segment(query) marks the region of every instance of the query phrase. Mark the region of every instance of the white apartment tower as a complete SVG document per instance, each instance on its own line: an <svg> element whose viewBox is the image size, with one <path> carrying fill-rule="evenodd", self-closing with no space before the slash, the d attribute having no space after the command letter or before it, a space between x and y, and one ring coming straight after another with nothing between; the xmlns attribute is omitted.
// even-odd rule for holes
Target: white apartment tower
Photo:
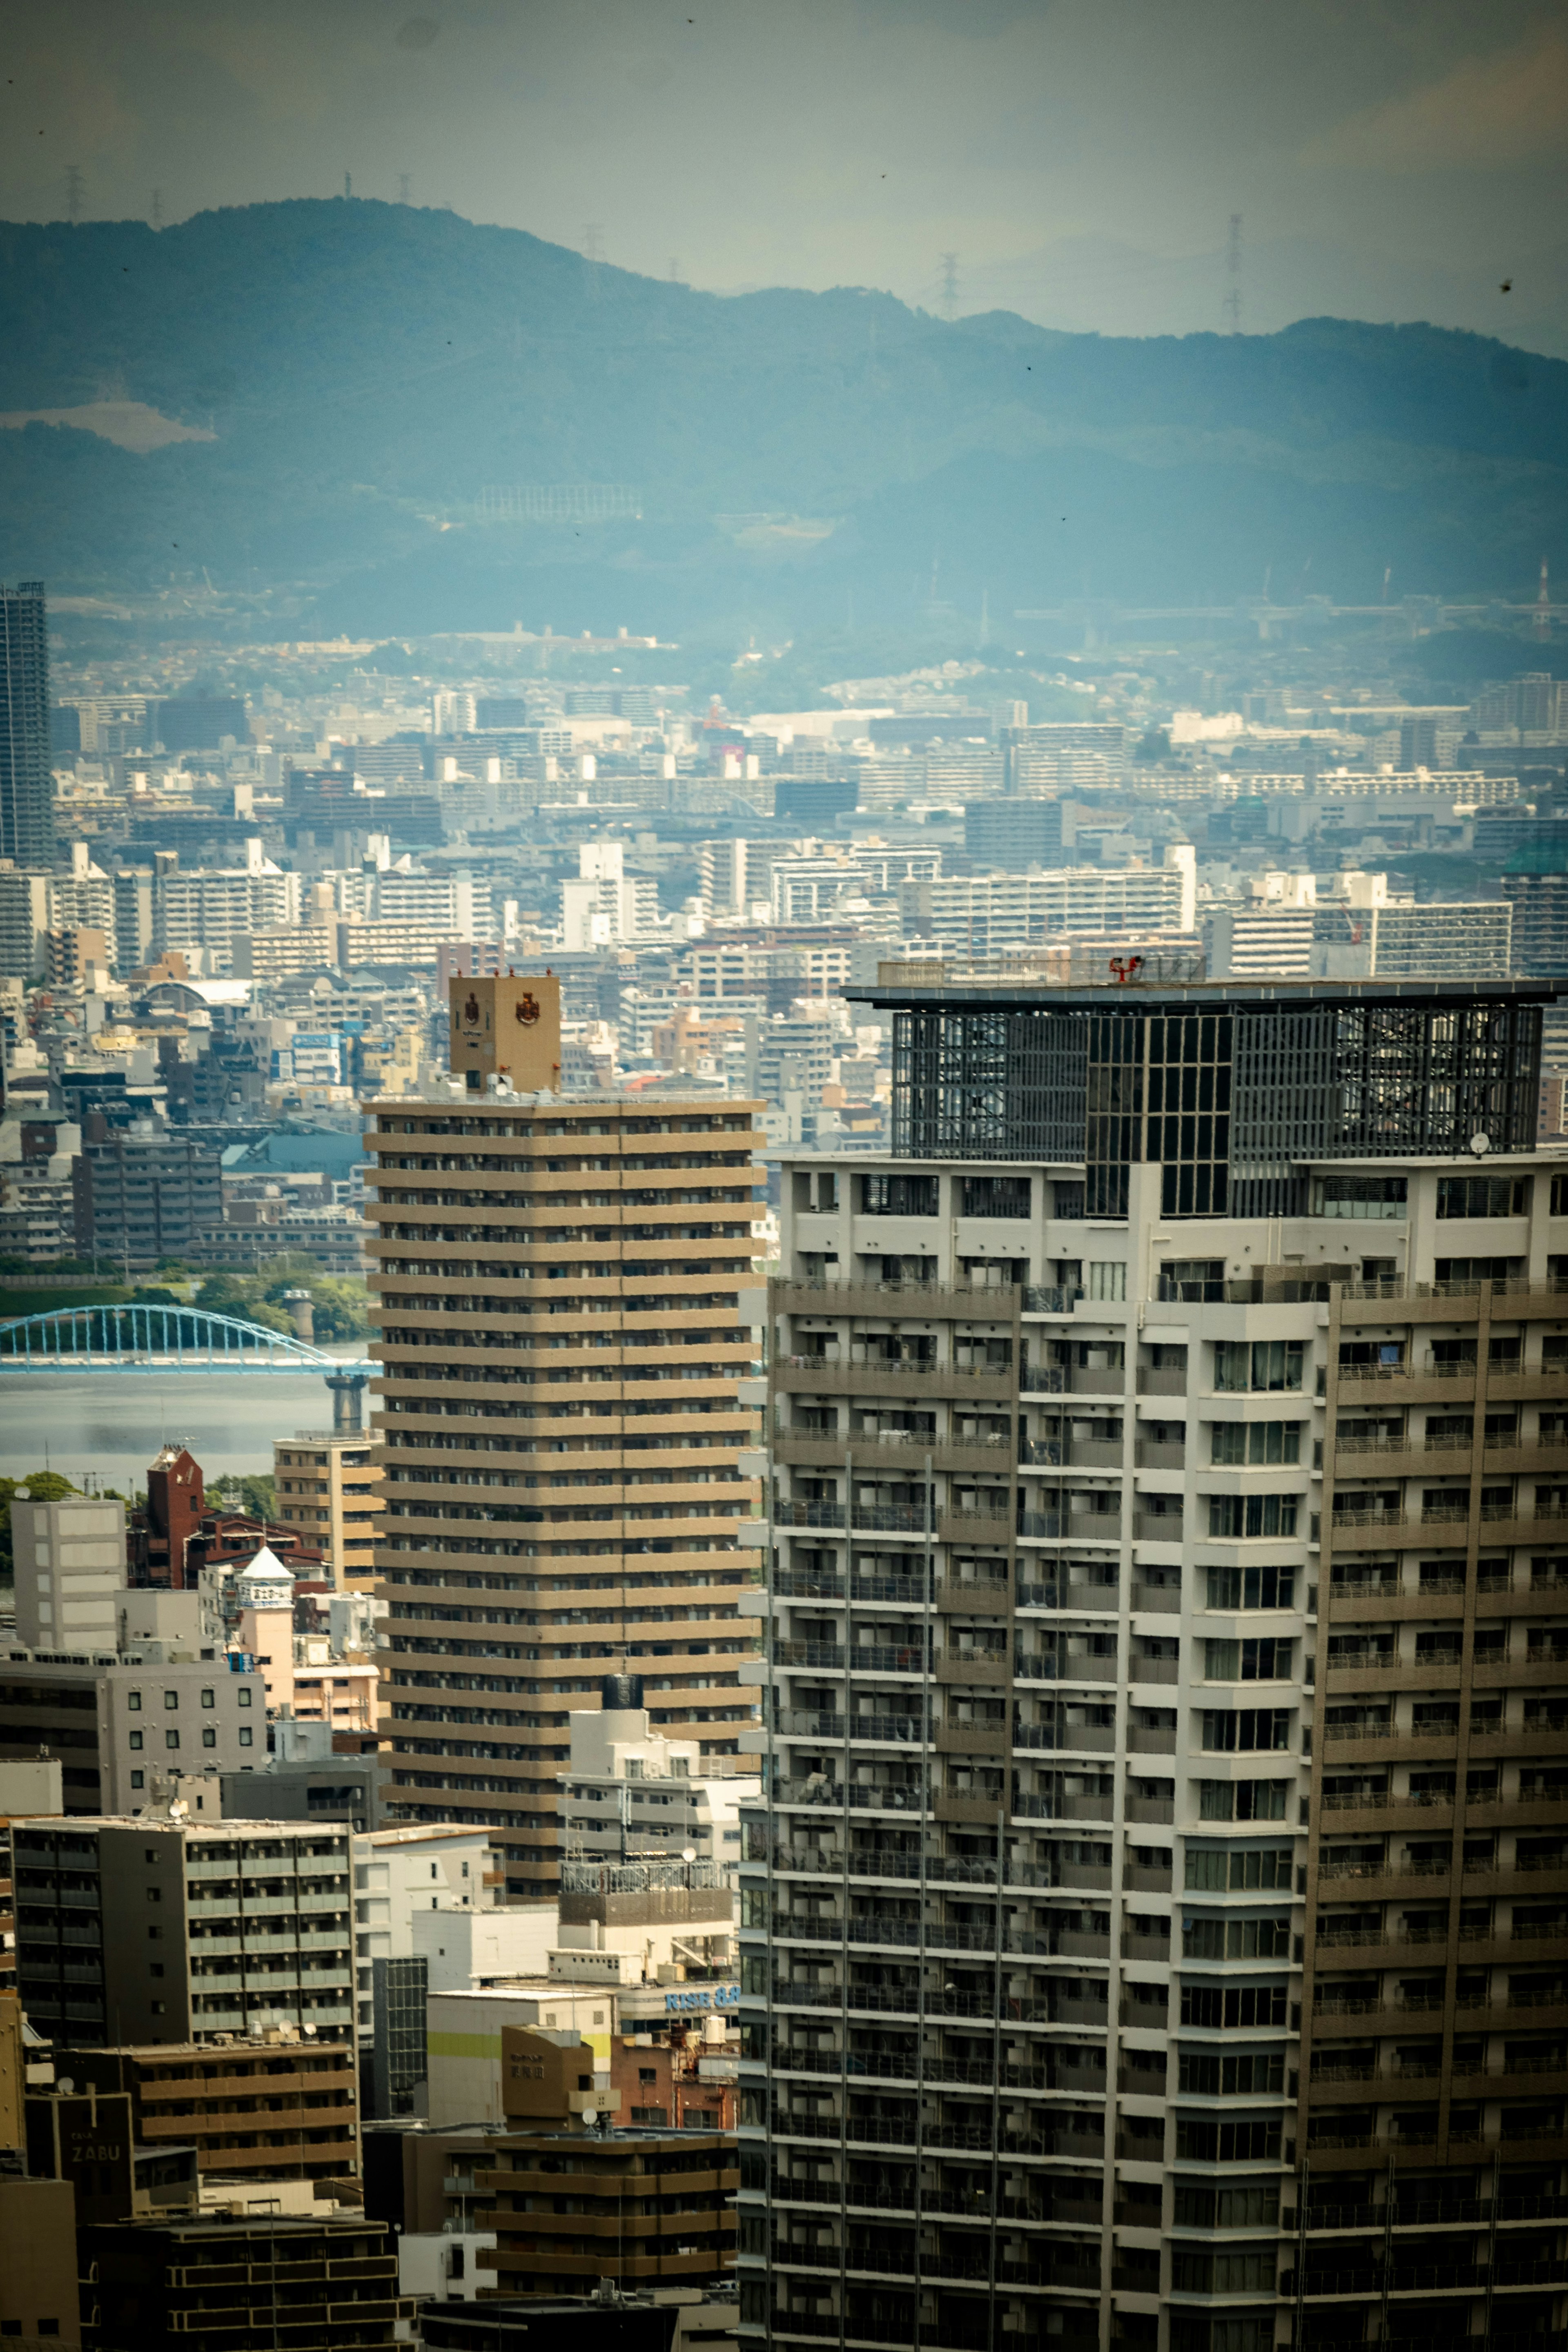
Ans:
<svg viewBox="0 0 1568 2352"><path fill-rule="evenodd" d="M763 1803L743 1810L742 2336L771 2345L1250 2352L1326 2343L1563 2340L1568 1976L1568 1164L1534 1146L1542 982L1233 982L1177 986L906 985L855 991L894 1018L894 1150L886 1160L786 1160L769 1402L773 1490Z"/></svg>

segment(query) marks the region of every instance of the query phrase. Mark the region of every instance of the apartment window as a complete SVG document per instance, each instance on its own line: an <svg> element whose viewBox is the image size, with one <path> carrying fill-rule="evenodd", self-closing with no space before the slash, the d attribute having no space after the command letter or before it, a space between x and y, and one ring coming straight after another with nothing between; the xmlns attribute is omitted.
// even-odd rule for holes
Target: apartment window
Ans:
<svg viewBox="0 0 1568 2352"><path fill-rule="evenodd" d="M1268 1466L1299 1462L1301 1423L1295 1422L1223 1423L1211 1423L1211 1459L1215 1465Z"/></svg>
<svg viewBox="0 0 1568 2352"><path fill-rule="evenodd" d="M1239 1567L1210 1568L1206 1572L1206 1606L1211 1609L1239 1610L1292 1608L1295 1570L1288 1567Z"/></svg>
<svg viewBox="0 0 1568 2352"><path fill-rule="evenodd" d="M1552 1215L1568 1215L1568 1175L1558 1174L1552 1177L1551 1185L1550 1212Z"/></svg>
<svg viewBox="0 0 1568 2352"><path fill-rule="evenodd" d="M129 1777L132 1790L142 1790L145 1785L145 1772L141 1769L133 1769Z"/></svg>
<svg viewBox="0 0 1568 2352"><path fill-rule="evenodd" d="M1127 1268L1124 1261L1091 1262L1089 1266L1089 1296L1091 1300L1123 1301L1126 1297L1126 1281Z"/></svg>
<svg viewBox="0 0 1568 2352"><path fill-rule="evenodd" d="M1276 2182L1226 2188L1191 2180L1176 2182L1173 2215L1178 2228L1242 2230L1273 2230L1279 2218L1279 2189Z"/></svg>
<svg viewBox="0 0 1568 2352"><path fill-rule="evenodd" d="M1289 1988L1282 1983L1231 1987L1184 1984L1181 1994L1180 2021L1183 2025L1215 2030L1230 2030L1262 2027L1285 2027L1288 2021Z"/></svg>
<svg viewBox="0 0 1568 2352"><path fill-rule="evenodd" d="M1209 1537L1233 1539L1291 1538L1296 1532L1299 1500L1295 1496L1209 1496Z"/></svg>
<svg viewBox="0 0 1568 2352"><path fill-rule="evenodd" d="M1438 1177L1436 1213L1438 1219L1499 1217L1524 1214L1528 1209L1530 1179L1521 1177L1468 1174Z"/></svg>
<svg viewBox="0 0 1568 2352"><path fill-rule="evenodd" d="M1204 2294L1263 2294L1272 2297L1277 2292L1279 2259L1273 2246L1239 2249L1234 2252L1175 2249L1173 2254L1173 2286L1176 2291Z"/></svg>
<svg viewBox="0 0 1568 2352"><path fill-rule="evenodd" d="M1258 1341L1217 1341L1215 1348L1215 1386L1218 1391L1300 1391L1303 1377L1304 1344L1301 1340Z"/></svg>
<svg viewBox="0 0 1568 2352"><path fill-rule="evenodd" d="M1211 2096L1259 2096L1282 2095L1284 2087L1284 2054L1282 2050L1259 2050L1231 2053L1184 2049L1179 2052L1179 2090L1184 2094Z"/></svg>
<svg viewBox="0 0 1568 2352"><path fill-rule="evenodd" d="M243 1748L247 1748L253 1745L254 1738L253 1728L249 1726L240 1726L238 1732L238 1745Z"/></svg>
<svg viewBox="0 0 1568 2352"><path fill-rule="evenodd" d="M883 1171L867 1174L861 1178L861 1209L864 1213L933 1217L939 1213L939 1178L934 1174Z"/></svg>
<svg viewBox="0 0 1568 2352"><path fill-rule="evenodd" d="M1058 1181L1053 1182L1051 1189L1053 1215L1058 1220L1075 1222L1082 1220L1086 1213L1086 1185L1081 1181Z"/></svg>
<svg viewBox="0 0 1568 2352"><path fill-rule="evenodd" d="M167 1750L177 1750L180 1746L180 1735L177 1729L171 1728L165 1731L165 1745Z"/></svg>
<svg viewBox="0 0 1568 2352"><path fill-rule="evenodd" d="M1200 1782L1200 1820L1215 1822L1280 1821L1286 1820L1290 1783L1283 1780L1250 1780L1230 1781L1204 1780Z"/></svg>
<svg viewBox="0 0 1568 2352"><path fill-rule="evenodd" d="M1289 1845L1248 1851L1220 1844L1207 1846L1190 1841L1185 1849L1185 1887L1188 1891L1233 1892L1254 1890L1291 1892L1293 1879L1293 1852Z"/></svg>
<svg viewBox="0 0 1568 2352"><path fill-rule="evenodd" d="M253 1693L250 1688L242 1686L237 1694L237 1704L242 1708L247 1708L252 1706L253 1698Z"/></svg>
<svg viewBox="0 0 1568 2352"><path fill-rule="evenodd" d="M1403 1176L1326 1174L1315 1179L1312 1190L1312 1213L1326 1219L1354 1219L1360 1221L1404 1221L1407 1215L1407 1179Z"/></svg>
<svg viewBox="0 0 1568 2352"><path fill-rule="evenodd" d="M163 1693L163 1703L165 1711L176 1711L179 1706L179 1695L177 1690L165 1689Z"/></svg>
<svg viewBox="0 0 1568 2352"><path fill-rule="evenodd" d="M982 1175L963 1178L963 1214L967 1217L993 1217L1026 1218L1031 1213L1031 1185L1028 1177Z"/></svg>
<svg viewBox="0 0 1568 2352"><path fill-rule="evenodd" d="M1205 1709L1202 1714L1202 1744L1204 1752L1215 1753L1278 1751L1288 1748L1291 1718L1289 1709L1263 1708L1256 1709Z"/></svg>
<svg viewBox="0 0 1568 2352"><path fill-rule="evenodd" d="M205 1727L202 1731L202 1744L205 1748L215 1748L216 1745L216 1732L214 1727Z"/></svg>
<svg viewBox="0 0 1568 2352"><path fill-rule="evenodd" d="M201 1705L204 1709L211 1709L216 1707L216 1691L212 1688L204 1688L201 1693Z"/></svg>
<svg viewBox="0 0 1568 2352"><path fill-rule="evenodd" d="M1221 1300L1224 1296L1225 1261L1219 1260L1168 1261L1161 1265L1159 1293L1162 1299L1194 1302Z"/></svg>
<svg viewBox="0 0 1568 2352"><path fill-rule="evenodd" d="M1254 1918L1228 1918L1222 1914L1190 1914L1183 1917L1183 1958L1216 1960L1289 1958L1290 1942L1289 1916Z"/></svg>
<svg viewBox="0 0 1568 2352"><path fill-rule="evenodd" d="M142 1695L140 1689L131 1689L126 1695L128 1710L132 1712L141 1712L142 1706Z"/></svg>
<svg viewBox="0 0 1568 2352"><path fill-rule="evenodd" d="M143 1735L141 1729L132 1727L128 1736L130 1748L133 1751L140 1751L143 1747Z"/></svg>
<svg viewBox="0 0 1568 2352"><path fill-rule="evenodd" d="M1213 1681L1264 1680L1268 1681L1289 1679L1292 1671L1293 1642L1261 1636L1239 1641L1205 1639L1205 1679Z"/></svg>

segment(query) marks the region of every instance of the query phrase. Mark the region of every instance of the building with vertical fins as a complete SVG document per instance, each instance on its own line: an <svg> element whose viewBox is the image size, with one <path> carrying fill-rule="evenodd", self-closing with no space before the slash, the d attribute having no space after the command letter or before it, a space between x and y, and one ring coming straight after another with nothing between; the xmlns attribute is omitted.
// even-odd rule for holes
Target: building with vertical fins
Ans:
<svg viewBox="0 0 1568 2352"><path fill-rule="evenodd" d="M0 585L0 856L31 866L50 863L55 854L48 679L47 609L43 582L24 582L14 589Z"/></svg>
<svg viewBox="0 0 1568 2352"><path fill-rule="evenodd" d="M871 1002L894 1025L894 1147L888 1159L796 1156L784 1167L784 1270L770 1297L772 1498L762 1803L742 1808L742 2334L768 2346L1265 2352L1291 2344L1563 2342L1568 2303L1568 1162L1535 1148L1542 982L924 986L885 966Z"/></svg>
<svg viewBox="0 0 1568 2352"><path fill-rule="evenodd" d="M560 1769L570 1762L569 1714L597 1704L606 1672L640 1675L654 1731L699 1742L703 1776L738 1769L738 1743L756 1724L755 1618L741 1619L738 1601L758 1574L757 1485L742 1455L754 1442L754 1408L741 1400L756 1342L741 1294L752 1286L758 1105L516 1089L523 1053L558 1067L557 983L505 977L453 981L453 1078L428 1096L371 1105L365 1213L379 1314L381 1496L375 1559L390 1612L380 1627L384 1727L391 1742L385 1820L497 1825L512 1894L549 1893L560 1880Z"/></svg>

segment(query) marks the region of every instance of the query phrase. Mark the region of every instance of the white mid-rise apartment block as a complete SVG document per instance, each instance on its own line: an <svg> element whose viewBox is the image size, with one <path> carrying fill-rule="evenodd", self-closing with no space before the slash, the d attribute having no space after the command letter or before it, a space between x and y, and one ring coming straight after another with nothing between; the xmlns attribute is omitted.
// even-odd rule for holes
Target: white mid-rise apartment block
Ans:
<svg viewBox="0 0 1568 2352"><path fill-rule="evenodd" d="M907 986L893 967L868 1000L893 1019L893 1151L885 1159L785 1158L768 1404L773 1468L763 1801L742 1810L742 2336L778 2345L1150 2347L1150 2352L1258 2352L1328 2342L1562 2340L1568 2136L1568 1162L1534 1147L1542 982L1043 987L994 977Z"/></svg>
<svg viewBox="0 0 1568 2352"><path fill-rule="evenodd" d="M1184 843L1166 849L1163 866L1110 870L1085 867L935 878L912 886L911 906L928 919L930 938L979 958L1032 946L1064 931L1115 936L1129 929L1191 932L1196 917L1195 850Z"/></svg>

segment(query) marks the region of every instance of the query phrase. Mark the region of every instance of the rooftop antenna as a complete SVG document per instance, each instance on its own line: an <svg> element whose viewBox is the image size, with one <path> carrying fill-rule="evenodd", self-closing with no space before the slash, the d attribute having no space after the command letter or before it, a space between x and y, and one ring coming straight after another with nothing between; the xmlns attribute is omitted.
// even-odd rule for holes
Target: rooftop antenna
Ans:
<svg viewBox="0 0 1568 2352"><path fill-rule="evenodd" d="M1537 640L1545 640L1551 636L1551 604L1548 558L1544 553L1541 559L1538 591L1533 623L1533 635Z"/></svg>
<svg viewBox="0 0 1568 2352"><path fill-rule="evenodd" d="M958 256L956 252L945 252L941 257L942 269L942 305L944 318L951 322L955 318L959 300Z"/></svg>
<svg viewBox="0 0 1568 2352"><path fill-rule="evenodd" d="M69 164L65 169L65 179L68 216L73 226L80 223L84 188L84 176L80 165Z"/></svg>
<svg viewBox="0 0 1568 2352"><path fill-rule="evenodd" d="M1237 213L1229 216L1226 257L1227 289L1222 306L1231 335L1239 334L1241 315L1242 214Z"/></svg>

